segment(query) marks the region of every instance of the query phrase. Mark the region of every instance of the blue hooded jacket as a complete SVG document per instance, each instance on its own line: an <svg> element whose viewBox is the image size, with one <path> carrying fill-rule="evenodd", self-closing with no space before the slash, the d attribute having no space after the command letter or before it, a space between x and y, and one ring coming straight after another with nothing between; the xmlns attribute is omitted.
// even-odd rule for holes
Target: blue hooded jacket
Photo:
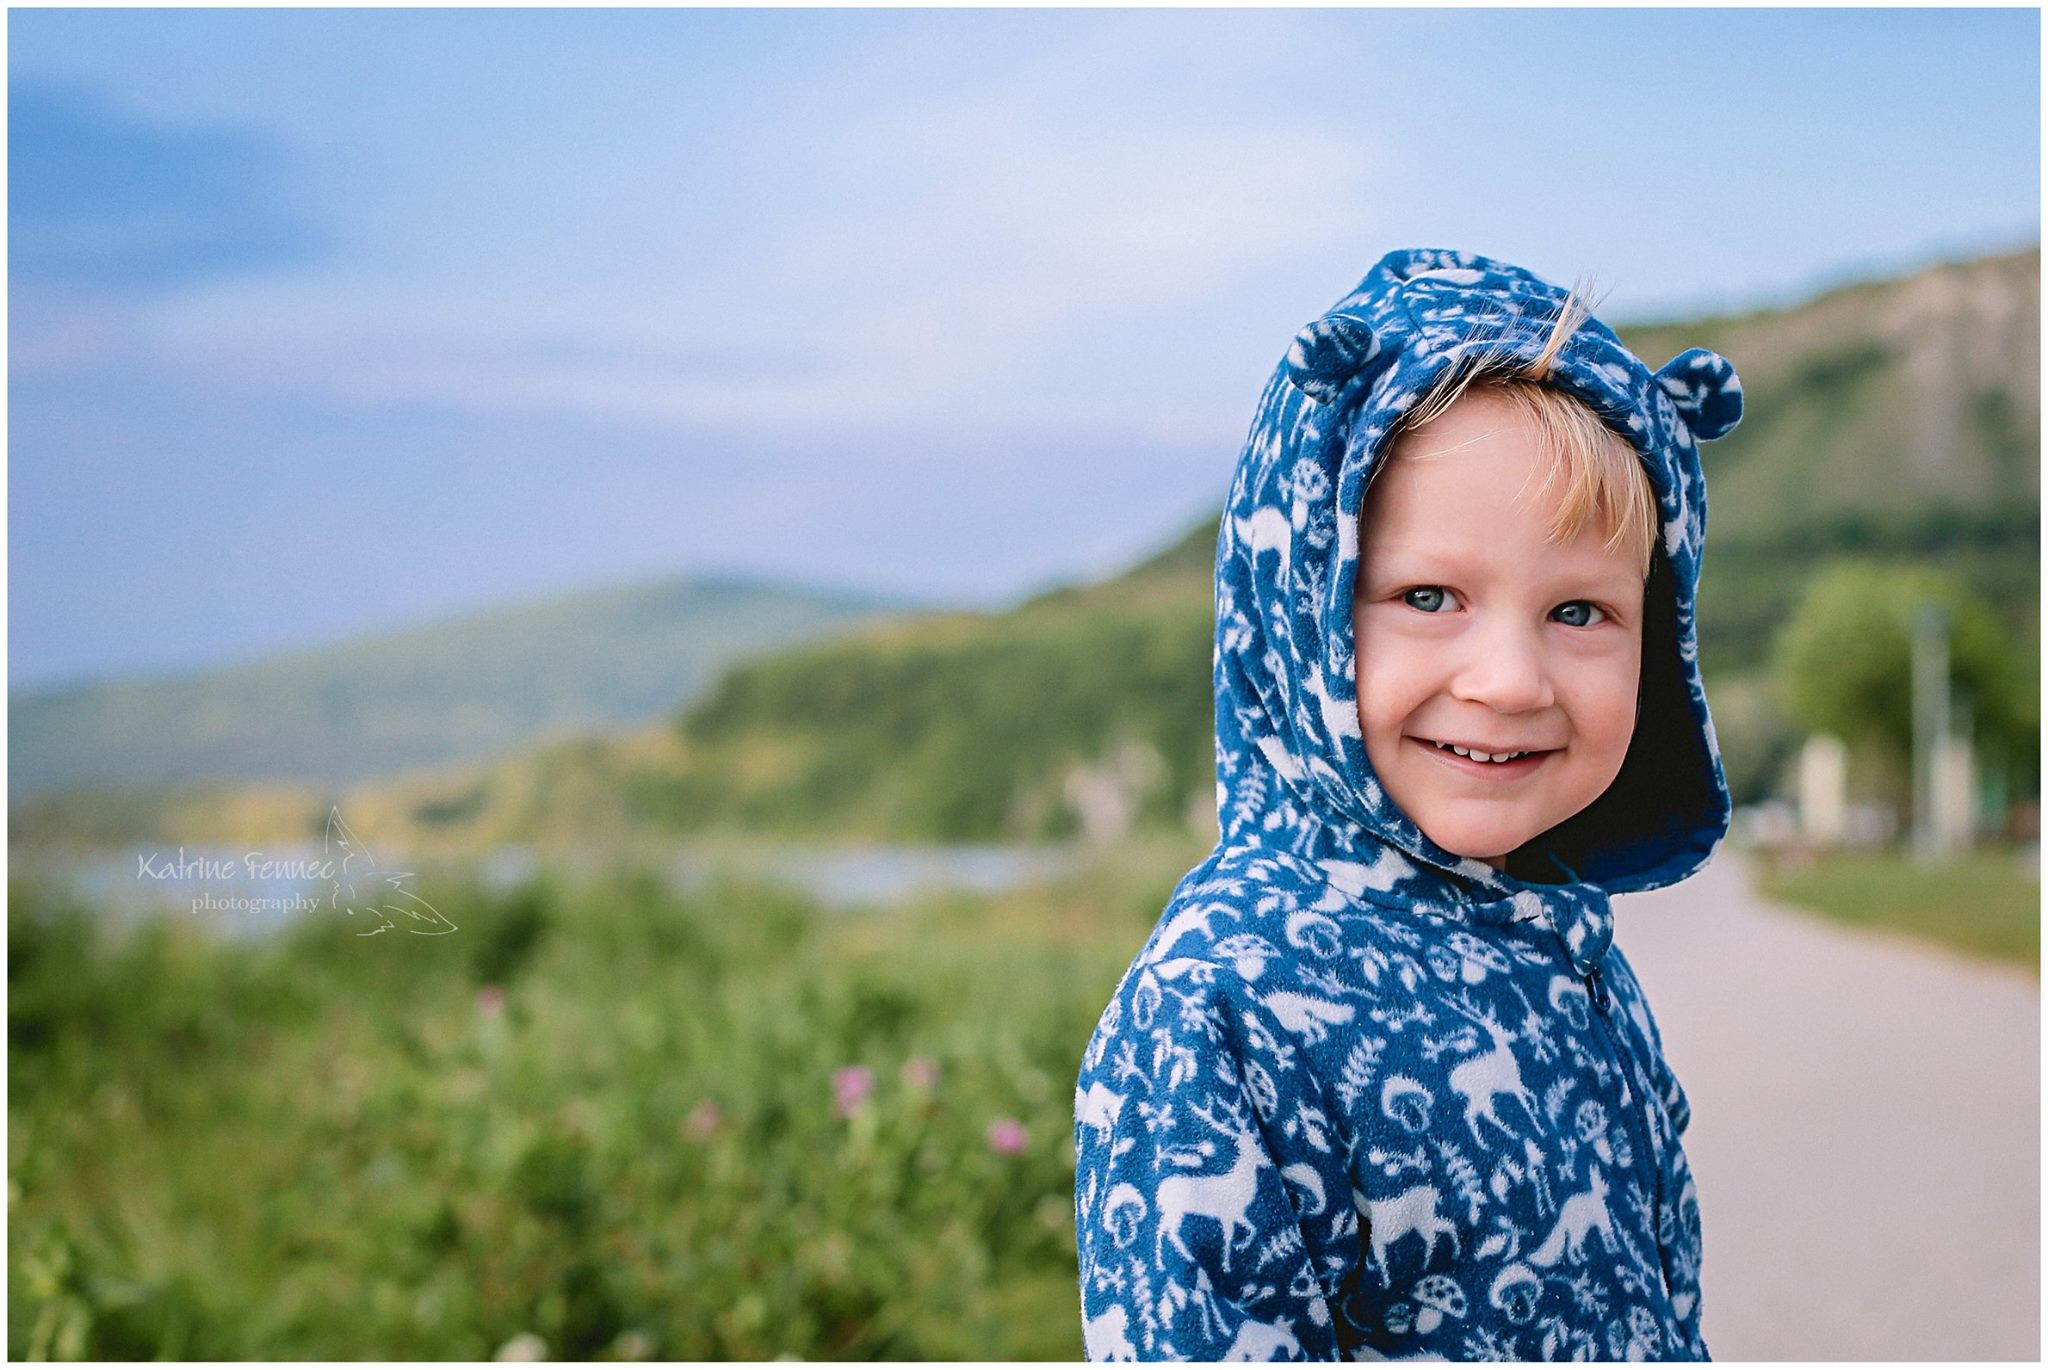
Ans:
<svg viewBox="0 0 2048 1370"><path fill-rule="evenodd" d="M1556 878L1530 881L1436 846L1381 790L1362 745L1354 687L1352 596L1365 485L1393 424L1445 370L1485 353L1534 360L1567 293L1518 267L1459 251L1390 252L1358 287L1300 333L1263 392L1218 534L1214 675L1220 841L1180 883L1104 1012L1086 1050L1076 1090L1076 1215L1085 1345L1090 1359L1706 1359L1699 1319L1700 1226L1696 1193L1679 1143L1689 1112L1638 981L1613 941L1609 895L1671 885L1703 867L1726 833L1730 805L1697 662L1694 609L1707 509L1696 441L1721 436L1741 416L1741 385L1725 358L1693 348L1653 373L1594 318L1575 330L1550 375L1635 445L1656 492L1662 529L1646 590L1639 721L1619 776L1597 801L1536 839Z"/></svg>

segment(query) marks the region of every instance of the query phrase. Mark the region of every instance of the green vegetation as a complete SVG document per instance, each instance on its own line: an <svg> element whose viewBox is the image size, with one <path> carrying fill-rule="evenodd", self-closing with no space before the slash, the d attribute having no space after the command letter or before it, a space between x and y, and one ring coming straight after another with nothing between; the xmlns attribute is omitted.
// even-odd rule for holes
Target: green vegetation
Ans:
<svg viewBox="0 0 2048 1370"><path fill-rule="evenodd" d="M22 693L11 699L9 792L18 799L108 779L125 785L237 779L310 780L344 784L409 768L475 760L530 742L552 730L616 726L658 718L707 685L723 667L747 655L853 625L899 607L865 596L821 593L726 578L675 579L464 616L292 655L194 675Z"/></svg>
<svg viewBox="0 0 2048 1370"><path fill-rule="evenodd" d="M1212 711L1207 681L1212 626L1206 604L1164 613L1092 612L1051 605L940 637L833 645L781 655L734 671L679 725L700 758L653 810L687 831L727 822L749 829L954 841L994 838L1056 838L1073 832L1075 814L1063 787L1072 771L1122 751L1145 826L1182 826L1188 801L1213 786Z"/></svg>
<svg viewBox="0 0 2048 1370"><path fill-rule="evenodd" d="M1804 907L1845 923L1909 934L1965 953L2020 965L2038 976L2040 965L2040 890L2037 871L2028 872L2011 851L1982 851L1924 870L1901 854L1841 850L1776 862L1761 860L1757 888L1768 898Z"/></svg>
<svg viewBox="0 0 2048 1370"><path fill-rule="evenodd" d="M1847 558L1942 567L1978 597L1995 606L2005 632L2020 643L2038 631L2039 507L2034 498L1976 509L1935 503L1879 513L1857 511L1815 516L1797 528L1773 533L1724 526L1717 497L1702 575L1700 626L1704 657L1719 671L1740 672L1767 667L1773 635L1792 613L1807 584L1828 565Z"/></svg>
<svg viewBox="0 0 2048 1370"><path fill-rule="evenodd" d="M1939 604L1946 612L1949 675L1959 700L1969 703L1976 747L1989 764L2032 781L2039 740L2038 655L2014 652L1990 608L1949 573L1923 565L1889 565L1858 558L1834 563L1812 578L1792 618L1783 627L1774 652L1779 692L1793 720L1809 731L1833 733L1856 746L1876 749L1898 768L1907 765L1912 746L1912 637L1914 618L1923 602Z"/></svg>
<svg viewBox="0 0 2048 1370"><path fill-rule="evenodd" d="M728 823L748 830L946 841L1058 839L1074 832L1079 808L1069 791L1075 781L1121 792L1139 830L1185 831L1190 800L1207 798L1213 786L1212 590L1215 529L1210 523L1123 576L1098 585L1056 591L1000 616L957 616L777 654L734 670L678 721L692 764L648 810L687 831Z"/></svg>
<svg viewBox="0 0 2048 1370"><path fill-rule="evenodd" d="M640 874L574 884L552 874L505 893L423 879L456 933L362 937L315 915L272 946L219 946L191 927L165 922L116 940L94 933L90 915L17 885L10 921L10 1355L98 1358L483 1359L524 1333L561 1358L1076 1358L1081 1354L1072 1227L1071 1087L1080 1052L1128 957L1196 852L1183 844L1049 888L997 897L936 896L897 910L827 914L789 891L722 883L679 897Z"/></svg>

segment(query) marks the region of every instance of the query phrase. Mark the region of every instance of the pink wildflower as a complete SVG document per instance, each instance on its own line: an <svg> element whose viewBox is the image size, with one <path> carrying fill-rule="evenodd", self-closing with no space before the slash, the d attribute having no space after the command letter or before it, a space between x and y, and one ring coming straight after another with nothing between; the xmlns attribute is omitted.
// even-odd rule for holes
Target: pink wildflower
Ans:
<svg viewBox="0 0 2048 1370"><path fill-rule="evenodd" d="M503 989L496 985L486 985L478 991L475 1002L476 1011L486 1017L495 1017L503 1011L505 1004L505 995Z"/></svg>
<svg viewBox="0 0 2048 1370"><path fill-rule="evenodd" d="M940 1077L940 1069L938 1063L926 1057L912 1057L902 1067L901 1078L906 1085L917 1089L936 1090Z"/></svg>
<svg viewBox="0 0 2048 1370"><path fill-rule="evenodd" d="M873 1082L872 1072L864 1066L848 1066L837 1070L832 1077L836 1109L840 1117L850 1117L863 1105L871 1090Z"/></svg>
<svg viewBox="0 0 2048 1370"><path fill-rule="evenodd" d="M699 1102L691 1111L686 1119L686 1126L691 1132L700 1137L709 1137L717 1130L722 1121L722 1113L717 1103L708 1099Z"/></svg>
<svg viewBox="0 0 2048 1370"><path fill-rule="evenodd" d="M999 1155L1013 1155L1023 1151L1028 1144L1029 1134L1024 1125L1014 1118L998 1118L990 1124L987 1131L987 1143L990 1149Z"/></svg>

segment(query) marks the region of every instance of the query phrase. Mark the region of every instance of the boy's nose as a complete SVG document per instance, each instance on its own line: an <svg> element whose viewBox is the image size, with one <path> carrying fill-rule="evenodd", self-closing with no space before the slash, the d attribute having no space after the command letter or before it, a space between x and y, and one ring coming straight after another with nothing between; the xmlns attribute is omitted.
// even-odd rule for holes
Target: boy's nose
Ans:
<svg viewBox="0 0 2048 1370"><path fill-rule="evenodd" d="M1517 714L1552 706L1555 697L1545 664L1539 635L1504 618L1466 635L1467 653L1450 685L1450 693L1462 700L1483 704L1500 713Z"/></svg>

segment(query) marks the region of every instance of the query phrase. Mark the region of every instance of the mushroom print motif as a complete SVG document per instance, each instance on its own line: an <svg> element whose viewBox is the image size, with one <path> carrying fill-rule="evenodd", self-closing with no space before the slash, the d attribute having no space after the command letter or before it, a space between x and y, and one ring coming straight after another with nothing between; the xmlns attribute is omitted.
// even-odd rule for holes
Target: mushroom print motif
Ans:
<svg viewBox="0 0 2048 1370"><path fill-rule="evenodd" d="M1420 1308L1415 1318L1416 1331L1427 1333L1434 1331L1445 1318L1463 1318L1468 1310L1466 1296L1455 1280L1447 1275L1436 1274L1418 1281L1413 1290L1413 1297Z"/></svg>
<svg viewBox="0 0 2048 1370"><path fill-rule="evenodd" d="M1510 1323L1520 1325L1533 1321L1540 1306L1543 1290L1542 1282L1528 1266L1518 1261L1500 1268L1491 1285L1488 1296L1491 1306L1503 1312Z"/></svg>

